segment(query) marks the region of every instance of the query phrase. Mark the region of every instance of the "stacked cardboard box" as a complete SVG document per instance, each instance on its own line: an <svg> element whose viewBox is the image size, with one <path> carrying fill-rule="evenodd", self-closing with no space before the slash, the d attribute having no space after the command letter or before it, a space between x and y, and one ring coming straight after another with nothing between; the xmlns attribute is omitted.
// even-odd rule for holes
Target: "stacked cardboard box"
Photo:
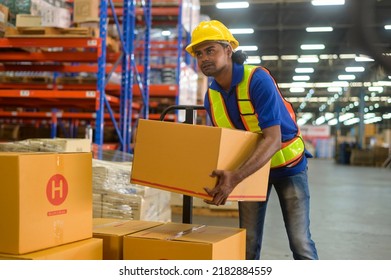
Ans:
<svg viewBox="0 0 391 280"><path fill-rule="evenodd" d="M93 237L98 238L103 240L103 260L123 260L123 240L124 236L143 230L157 226L164 223L151 221L127 220L123 219L103 218L93 218Z"/></svg>
<svg viewBox="0 0 391 280"><path fill-rule="evenodd" d="M219 260L243 260L245 257L245 229L210 226L196 224L164 223L149 221L140 221L117 219L109 219L95 218L93 222L93 237L103 239L103 259L108 260L159 260L163 259L180 260L210 260L214 259Z"/></svg>
<svg viewBox="0 0 391 280"><path fill-rule="evenodd" d="M0 4L0 38L4 36L4 34L8 21L8 16L9 10L7 6Z"/></svg>
<svg viewBox="0 0 391 280"><path fill-rule="evenodd" d="M102 259L102 242L93 239L92 234L92 172L91 163L92 157L91 153L13 152L0 152L0 208L0 259Z"/></svg>
<svg viewBox="0 0 391 280"><path fill-rule="evenodd" d="M23 152L23 151L34 152L91 152L91 140L87 139L65 138L34 138L18 141L0 143L0 151Z"/></svg>
<svg viewBox="0 0 391 280"><path fill-rule="evenodd" d="M123 256L125 260L245 260L245 237L246 233L245 229L225 227L211 226L195 224L167 223L124 236L123 241Z"/></svg>
<svg viewBox="0 0 391 280"><path fill-rule="evenodd" d="M66 1L36 0L31 0L31 7L30 11L33 16L41 16L41 22L42 26L49 27L53 27L66 28L70 27L72 23L71 18L71 13L70 9L66 8Z"/></svg>

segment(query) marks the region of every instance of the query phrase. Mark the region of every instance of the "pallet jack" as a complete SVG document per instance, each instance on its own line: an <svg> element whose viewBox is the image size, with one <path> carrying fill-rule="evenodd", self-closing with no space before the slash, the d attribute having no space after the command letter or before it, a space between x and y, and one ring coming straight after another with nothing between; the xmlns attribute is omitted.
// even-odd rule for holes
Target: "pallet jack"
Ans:
<svg viewBox="0 0 391 280"><path fill-rule="evenodd" d="M184 110L185 112L185 119L182 123L190 124L194 124L196 123L195 114L196 112L201 110L205 110L205 107L201 105L172 105L163 110L160 117L160 121L164 121L167 114L168 113L172 111ZM191 224L192 222L193 199L193 197L185 195L183 196L182 223Z"/></svg>

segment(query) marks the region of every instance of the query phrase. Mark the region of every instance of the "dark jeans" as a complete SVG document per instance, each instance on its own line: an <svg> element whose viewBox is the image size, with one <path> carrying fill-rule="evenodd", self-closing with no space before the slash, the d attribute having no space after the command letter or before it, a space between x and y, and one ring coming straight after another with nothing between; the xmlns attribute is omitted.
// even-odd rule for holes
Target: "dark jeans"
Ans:
<svg viewBox="0 0 391 280"><path fill-rule="evenodd" d="M318 259L317 251L313 240L311 239L309 214L310 210L310 198L308 184L307 171L305 170L296 175L269 181L267 200L269 198L271 187L274 186L279 199L280 205L289 242L290 248L293 254L293 258L298 260L309 259ZM263 233L265 217L267 205L267 201L263 202L239 202L239 211L240 227L246 229L246 259L255 260L260 259Z"/></svg>

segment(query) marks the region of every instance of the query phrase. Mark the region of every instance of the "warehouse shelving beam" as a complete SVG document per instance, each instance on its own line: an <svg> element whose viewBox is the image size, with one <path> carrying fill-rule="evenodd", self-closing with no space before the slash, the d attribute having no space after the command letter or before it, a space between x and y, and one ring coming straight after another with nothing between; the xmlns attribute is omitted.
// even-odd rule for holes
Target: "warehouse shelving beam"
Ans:
<svg viewBox="0 0 391 280"><path fill-rule="evenodd" d="M133 76L131 69L134 49L133 38L135 22L135 0L125 0L123 4L123 10L122 33L123 36L122 47L123 54L122 59L121 88L120 124L123 137L123 141L121 144L121 151L125 152L129 152L130 148L130 135L132 115L132 109L131 105L132 101L132 90L133 86L132 82Z"/></svg>
<svg viewBox="0 0 391 280"><path fill-rule="evenodd" d="M101 51L98 60L97 86L99 94L99 102L96 116L95 133L95 137L94 141L98 146L97 157L102 158L103 135L104 123L104 111L105 97L106 75L106 46L107 24L107 8L108 10L107 0L100 0L100 19L99 24L101 44Z"/></svg>
<svg viewBox="0 0 391 280"><path fill-rule="evenodd" d="M142 90L143 95L144 107L143 105L142 115L145 119L149 119L149 95L150 73L150 54L151 44L150 33L152 22L151 12L152 6L151 0L145 1L144 13L145 23L146 25L144 43L144 61L143 84L143 92Z"/></svg>
<svg viewBox="0 0 391 280"><path fill-rule="evenodd" d="M177 89L177 93L176 97L175 104L179 105L180 85L180 74L181 68L182 52L183 44L182 39L183 41L182 34L183 30L182 19L182 1L180 1L178 13L177 34L178 32L177 47L177 59L176 76L175 74L176 79Z"/></svg>

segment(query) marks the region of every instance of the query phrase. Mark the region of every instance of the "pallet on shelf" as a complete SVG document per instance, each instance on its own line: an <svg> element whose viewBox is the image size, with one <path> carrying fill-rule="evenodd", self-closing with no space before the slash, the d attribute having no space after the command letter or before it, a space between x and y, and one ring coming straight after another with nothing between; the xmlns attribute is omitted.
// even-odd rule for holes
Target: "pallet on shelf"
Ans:
<svg viewBox="0 0 391 280"><path fill-rule="evenodd" d="M73 27L69 28L47 27L7 27L5 31L5 37L46 37L44 38L51 37L80 37L84 38L89 37L96 37L96 29L88 27Z"/></svg>
<svg viewBox="0 0 391 280"><path fill-rule="evenodd" d="M0 83L22 83L41 84L45 84L54 82L52 77L38 76L0 76Z"/></svg>

